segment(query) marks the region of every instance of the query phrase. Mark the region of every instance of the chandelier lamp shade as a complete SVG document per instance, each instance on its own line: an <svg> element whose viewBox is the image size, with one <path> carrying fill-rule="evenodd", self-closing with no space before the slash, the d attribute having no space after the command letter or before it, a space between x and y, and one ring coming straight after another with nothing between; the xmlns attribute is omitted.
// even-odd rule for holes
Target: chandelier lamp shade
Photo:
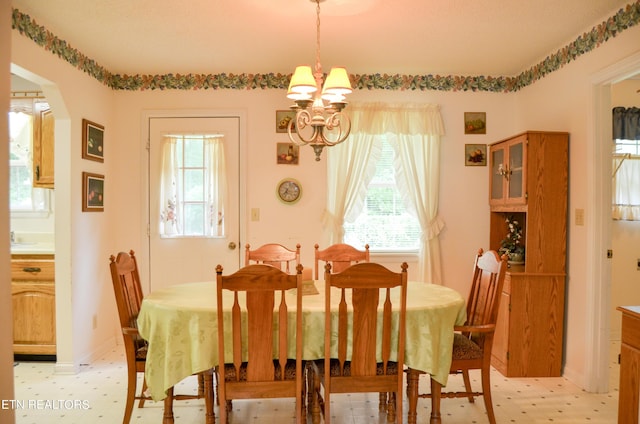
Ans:
<svg viewBox="0 0 640 424"><path fill-rule="evenodd" d="M342 67L333 67L325 79L320 60L320 4L321 0L310 0L317 4L316 10L317 20L316 61L314 71L309 65L297 66L291 78L287 93L287 97L296 103L290 108L296 112L296 118L289 123L288 134L291 141L297 145L308 145L312 146L316 155L316 161L319 161L324 146L331 146L344 142L350 133L351 127L351 122L349 118L343 111L347 104L344 97L352 92L351 84L346 69Z"/></svg>

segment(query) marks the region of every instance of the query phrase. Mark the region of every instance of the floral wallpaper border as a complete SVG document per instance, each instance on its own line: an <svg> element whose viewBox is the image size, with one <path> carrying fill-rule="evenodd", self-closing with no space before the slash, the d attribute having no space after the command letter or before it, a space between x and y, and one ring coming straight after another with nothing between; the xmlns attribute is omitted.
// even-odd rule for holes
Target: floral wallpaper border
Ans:
<svg viewBox="0 0 640 424"><path fill-rule="evenodd" d="M601 45L625 30L640 23L640 0L636 0L600 24L578 37L572 42L529 69L514 77L468 76L413 75L361 74L350 75L353 86L361 90L411 90L515 92L533 83ZM291 74L272 73L262 74L201 74L127 75L113 74L54 34L17 9L13 9L12 20L12 28L78 69L88 74L114 90L161 90L172 89L185 90L208 89L234 89L239 90L262 89L287 89Z"/></svg>

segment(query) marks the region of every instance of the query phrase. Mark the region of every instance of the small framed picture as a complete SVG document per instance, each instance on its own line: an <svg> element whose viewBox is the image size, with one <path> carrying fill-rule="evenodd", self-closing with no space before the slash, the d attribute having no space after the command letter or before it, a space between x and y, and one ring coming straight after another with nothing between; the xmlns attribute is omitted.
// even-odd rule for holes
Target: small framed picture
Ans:
<svg viewBox="0 0 640 424"><path fill-rule="evenodd" d="M85 119L82 119L82 158L100 162L104 162L104 126L95 123Z"/></svg>
<svg viewBox="0 0 640 424"><path fill-rule="evenodd" d="M486 134L486 112L464 112L464 134Z"/></svg>
<svg viewBox="0 0 640 424"><path fill-rule="evenodd" d="M104 211L104 175L95 174L86 172L82 172L82 185L83 189L82 202L82 212L100 212Z"/></svg>
<svg viewBox="0 0 640 424"><path fill-rule="evenodd" d="M486 144L465 144L465 166L486 166L487 146Z"/></svg>
<svg viewBox="0 0 640 424"><path fill-rule="evenodd" d="M299 146L292 143L277 143L277 164L282 164L297 165L299 162Z"/></svg>
<svg viewBox="0 0 640 424"><path fill-rule="evenodd" d="M276 110L276 133L288 133L288 126L293 123L294 127L292 130L293 132L295 129L295 120L296 112L289 110Z"/></svg>

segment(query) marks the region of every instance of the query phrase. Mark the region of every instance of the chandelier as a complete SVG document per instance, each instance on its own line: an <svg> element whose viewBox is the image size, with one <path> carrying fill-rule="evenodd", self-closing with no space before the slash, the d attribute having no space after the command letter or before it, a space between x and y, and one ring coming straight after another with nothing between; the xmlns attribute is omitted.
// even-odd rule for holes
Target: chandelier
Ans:
<svg viewBox="0 0 640 424"><path fill-rule="evenodd" d="M311 65L297 66L288 87L287 97L296 103L290 108L296 112L296 118L289 123L288 134L291 141L297 145L308 145L312 146L316 155L316 161L320 161L320 156L325 146L333 146L346 140L350 132L351 122L348 116L342 112L346 106L345 95L351 93L352 89L346 69L342 67L333 67L322 85L324 76L320 62L320 4L320 0L310 0L316 2L316 28L317 32L315 69L312 73Z"/></svg>

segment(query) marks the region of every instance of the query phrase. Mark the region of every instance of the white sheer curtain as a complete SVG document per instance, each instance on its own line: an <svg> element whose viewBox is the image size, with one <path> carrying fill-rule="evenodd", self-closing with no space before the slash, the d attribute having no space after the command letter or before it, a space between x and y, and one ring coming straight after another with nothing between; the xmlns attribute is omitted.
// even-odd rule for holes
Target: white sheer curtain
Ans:
<svg viewBox="0 0 640 424"><path fill-rule="evenodd" d="M184 136L164 136L162 151L162 167L160 187L160 225L159 232L161 236L173 236L183 234L184 212L184 192L190 188L184 186L184 180L181 174L181 160L179 156L178 144L184 140ZM202 136L204 148L203 166L204 174L202 183L204 187L205 222L201 235L212 237L225 235L224 207L227 196L226 170L223 138L217 134L211 136Z"/></svg>
<svg viewBox="0 0 640 424"><path fill-rule="evenodd" d="M227 194L226 170L223 138L218 136L214 138L205 138L205 167L209 172L206 173L205 184L206 201L208 205L207 212L208 231L211 231L206 235L219 236L225 236L225 228L224 224L225 212L224 205L226 204Z"/></svg>
<svg viewBox="0 0 640 424"><path fill-rule="evenodd" d="M444 126L438 105L401 105L367 104L349 106L349 114L352 119L352 133L345 143L328 149L328 197L325 224L331 233L332 242L342 242L344 220L360 213L366 194L366 188L373 174L379 149L376 145L376 136L389 135L396 153L396 179L407 208L414 213L419 220L423 236L421 243L419 276L426 282L441 283L440 253L438 236L445 223L438 215L439 181L439 160L440 138L444 133Z"/></svg>
<svg viewBox="0 0 640 424"><path fill-rule="evenodd" d="M625 220L640 221L640 157L630 155L616 156L613 159L613 167L614 171L612 193L613 191L613 198L612 217L616 220Z"/></svg>
<svg viewBox="0 0 640 424"><path fill-rule="evenodd" d="M160 187L160 222L159 234L162 236L169 236L182 233L179 223L177 207L181 198L182 190L179 189L178 184L180 180L178 175L179 169L177 146L182 137L167 136L163 138L162 155L162 165Z"/></svg>

